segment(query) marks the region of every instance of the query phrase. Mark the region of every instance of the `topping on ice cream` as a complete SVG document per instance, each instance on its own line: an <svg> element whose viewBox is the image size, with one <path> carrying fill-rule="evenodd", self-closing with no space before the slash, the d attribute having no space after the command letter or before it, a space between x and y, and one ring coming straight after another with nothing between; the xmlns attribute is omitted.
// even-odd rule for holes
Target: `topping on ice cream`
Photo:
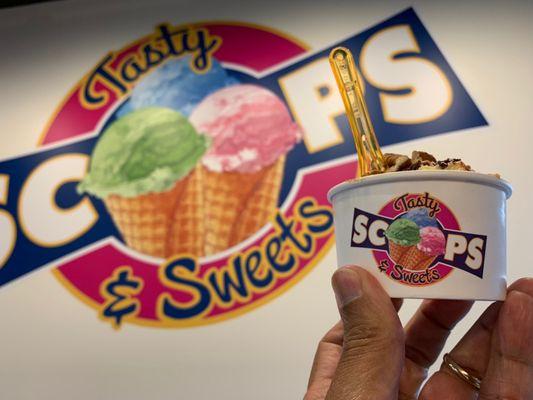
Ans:
<svg viewBox="0 0 533 400"><path fill-rule="evenodd" d="M451 170L472 171L471 167L467 165L460 159L453 159L449 158L438 162L435 157L428 153L420 151L413 151L411 158L407 156L398 154L388 153L384 154L384 158L386 170L385 172L391 172L413 170Z"/></svg>
<svg viewBox="0 0 533 400"><path fill-rule="evenodd" d="M435 163L422 163L418 169L423 170L452 170L471 171L471 166L467 165L460 159L453 159L449 158L442 161L438 161Z"/></svg>
<svg viewBox="0 0 533 400"><path fill-rule="evenodd" d="M420 242L420 230L416 223L407 219L401 218L394 221L386 230L385 235L388 239L399 245L404 246L411 246L416 244Z"/></svg>
<svg viewBox="0 0 533 400"><path fill-rule="evenodd" d="M77 189L81 192L88 192L103 199L112 194L130 197L153 192L161 192L171 188L175 182L189 174L206 151L210 140L205 136L199 135L183 115L170 109L152 107L137 110L115 121L103 132L93 152L89 172Z"/></svg>
<svg viewBox="0 0 533 400"><path fill-rule="evenodd" d="M437 256L445 253L445 245L446 241L445 237L443 233L439 228L428 226L420 229L420 237L421 239L417 246L418 249L429 256Z"/></svg>
<svg viewBox="0 0 533 400"><path fill-rule="evenodd" d="M207 152L202 161L207 169L217 172L229 172L252 173L272 164L280 157L288 153L301 137L301 133L297 124L293 122L285 104L272 92L259 86L248 84L244 85L236 85L222 89L210 95L202 101L192 113L190 117L191 122L199 132L206 134L212 138L212 148Z"/></svg>
<svg viewBox="0 0 533 400"><path fill-rule="evenodd" d="M385 167L387 172L392 172L397 171L406 170L410 168L412 163L409 157L402 155L389 153L385 153L384 156Z"/></svg>

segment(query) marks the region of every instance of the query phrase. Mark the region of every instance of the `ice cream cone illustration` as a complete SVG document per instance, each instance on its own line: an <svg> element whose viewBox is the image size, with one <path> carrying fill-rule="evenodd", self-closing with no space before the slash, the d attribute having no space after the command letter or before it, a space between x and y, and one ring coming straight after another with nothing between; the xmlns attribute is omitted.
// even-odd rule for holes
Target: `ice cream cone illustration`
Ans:
<svg viewBox="0 0 533 400"><path fill-rule="evenodd" d="M391 259L398 264L403 265L403 260L408 251L416 247L420 240L420 230L417 224L410 220L402 218L400 218L391 223L391 225L387 228L385 235L388 240L389 254Z"/></svg>
<svg viewBox="0 0 533 400"><path fill-rule="evenodd" d="M416 271L427 269L439 255L444 254L445 248L445 237L442 231L435 227L427 226L420 229L420 241L416 246L412 246L404 255L402 259L402 264L405 268Z"/></svg>
<svg viewBox="0 0 533 400"><path fill-rule="evenodd" d="M300 138L300 131L297 125L293 122L285 105L275 94L264 88L253 85L235 85L215 92L202 101L191 115L190 120L197 130L211 137L213 145L202 159L205 190L205 208L206 228L205 251L208 255L220 252L242 241L263 227L276 212L283 175L285 156Z"/></svg>
<svg viewBox="0 0 533 400"><path fill-rule="evenodd" d="M115 223L128 246L145 254L160 257L169 257L174 254L187 253L199 256L203 254L204 222L202 215L202 169L197 166L199 160L204 154L208 146L209 139L197 133L195 129L179 112L164 108L150 107L134 111L111 124L103 133L93 152L89 172L79 187L80 192L87 192L103 200Z"/></svg>

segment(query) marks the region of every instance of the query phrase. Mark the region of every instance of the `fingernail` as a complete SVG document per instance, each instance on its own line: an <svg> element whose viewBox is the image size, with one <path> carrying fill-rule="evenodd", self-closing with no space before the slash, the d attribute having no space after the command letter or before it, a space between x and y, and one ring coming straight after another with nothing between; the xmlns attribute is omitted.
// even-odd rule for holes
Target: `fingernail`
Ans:
<svg viewBox="0 0 533 400"><path fill-rule="evenodd" d="M342 267L333 274L332 283L338 307L341 308L347 304L358 298L362 295L362 290L361 279L358 273L353 269L349 267Z"/></svg>

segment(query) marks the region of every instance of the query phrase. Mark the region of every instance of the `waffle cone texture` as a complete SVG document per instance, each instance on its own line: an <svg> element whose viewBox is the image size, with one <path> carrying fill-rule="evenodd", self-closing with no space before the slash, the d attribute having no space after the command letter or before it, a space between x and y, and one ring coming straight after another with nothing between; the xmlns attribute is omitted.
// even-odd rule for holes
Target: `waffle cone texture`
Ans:
<svg viewBox="0 0 533 400"><path fill-rule="evenodd" d="M105 200L106 206L127 245L131 248L148 255L163 258L167 258L176 254L185 253L196 255L201 255L203 251L205 231L202 206L203 202L202 169L197 167L186 177L178 181L170 190L159 193L151 193L130 198L117 195L108 196Z"/></svg>
<svg viewBox="0 0 533 400"><path fill-rule="evenodd" d="M199 257L218 253L241 242L266 225L276 212L285 164L285 157L280 157L277 161L257 172L251 173L225 172L213 172L199 164L187 177L180 180L169 190L161 193L151 193L129 198L117 195L109 195L104 202L115 224L129 247L142 253L161 258L167 258L180 254L186 254Z"/></svg>
<svg viewBox="0 0 533 400"><path fill-rule="evenodd" d="M389 239L388 243L389 251L389 255L392 260L397 264L401 264L401 261L404 255L412 246L403 246L396 243Z"/></svg>
<svg viewBox="0 0 533 400"><path fill-rule="evenodd" d="M206 230L205 245L205 254L209 255L218 253L241 242L266 225L276 212L283 175L285 161L285 157L281 157L271 165L254 173L225 172L221 173L211 171L207 169L203 170L205 193L205 226Z"/></svg>
<svg viewBox="0 0 533 400"><path fill-rule="evenodd" d="M435 256L428 255L417 248L417 246L411 246L411 248L403 254L400 264L407 269L414 271L422 271L428 268L435 259Z"/></svg>

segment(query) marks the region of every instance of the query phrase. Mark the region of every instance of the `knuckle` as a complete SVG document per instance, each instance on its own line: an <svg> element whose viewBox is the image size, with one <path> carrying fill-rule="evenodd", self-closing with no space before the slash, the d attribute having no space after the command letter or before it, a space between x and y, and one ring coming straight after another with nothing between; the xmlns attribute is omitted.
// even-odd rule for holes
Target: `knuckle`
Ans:
<svg viewBox="0 0 533 400"><path fill-rule="evenodd" d="M387 348L391 346L403 345L404 339L404 334L403 329L399 329L395 327L382 326L375 324L355 324L348 327L348 328L345 334L345 347L352 348L359 348L363 347L370 350L375 349Z"/></svg>

